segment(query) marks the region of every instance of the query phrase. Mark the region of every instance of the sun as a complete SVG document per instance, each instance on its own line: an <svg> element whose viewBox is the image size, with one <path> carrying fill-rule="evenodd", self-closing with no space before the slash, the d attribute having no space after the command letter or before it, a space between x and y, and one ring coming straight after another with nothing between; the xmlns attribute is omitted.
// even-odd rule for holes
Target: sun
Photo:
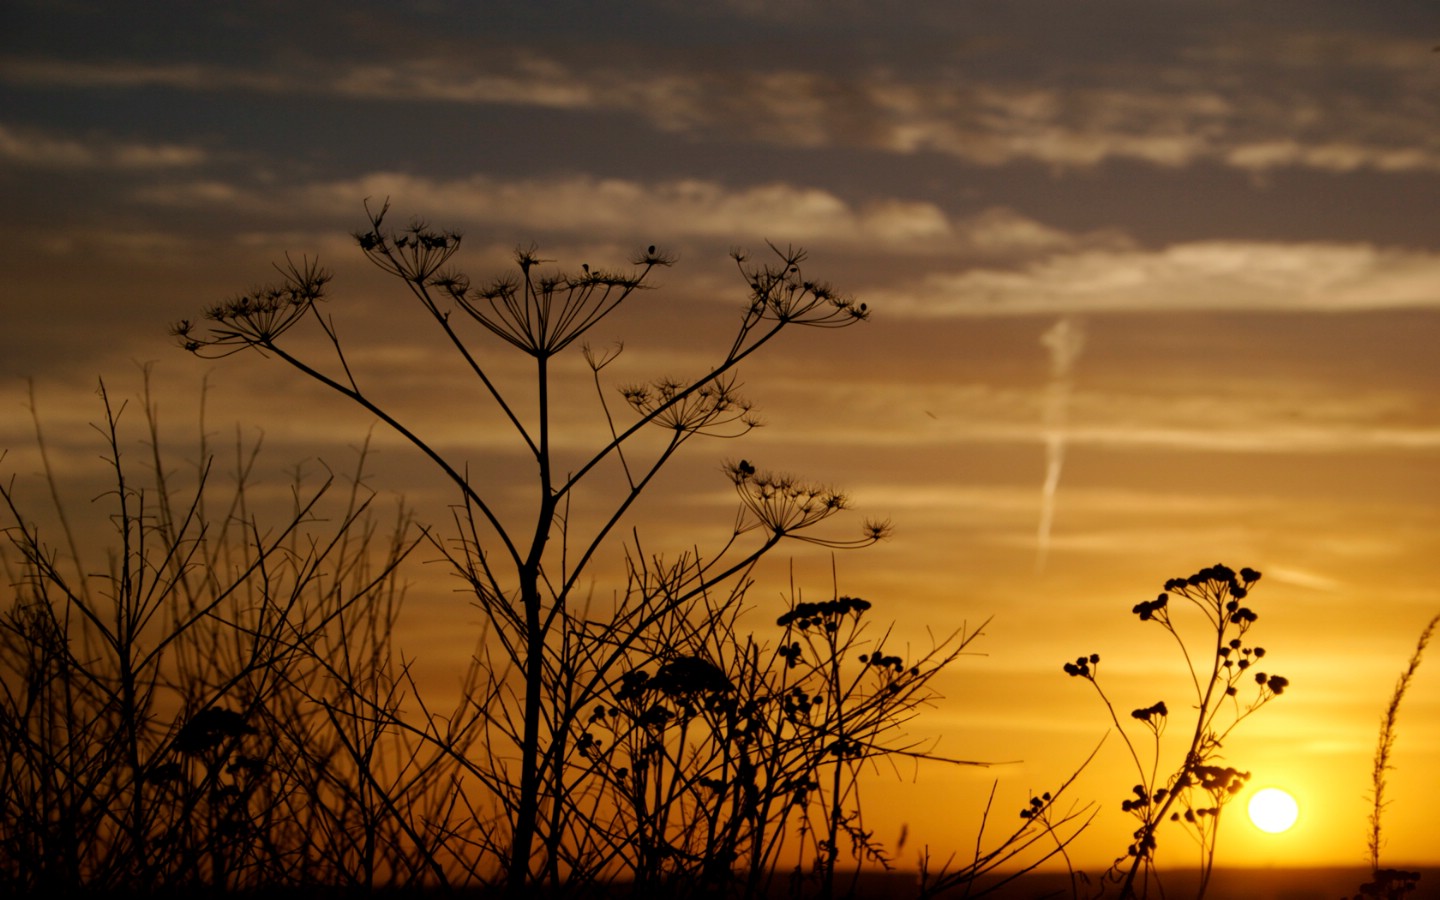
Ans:
<svg viewBox="0 0 1440 900"><path fill-rule="evenodd" d="M1298 805L1293 796L1281 789L1270 787L1256 792L1251 798L1248 805L1248 813L1251 820L1256 827L1268 833L1281 833L1293 826L1298 818Z"/></svg>

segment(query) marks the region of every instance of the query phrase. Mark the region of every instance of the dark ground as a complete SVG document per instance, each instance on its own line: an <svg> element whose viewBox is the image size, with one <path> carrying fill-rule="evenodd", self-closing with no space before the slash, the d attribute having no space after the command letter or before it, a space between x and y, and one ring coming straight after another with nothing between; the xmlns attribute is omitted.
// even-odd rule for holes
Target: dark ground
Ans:
<svg viewBox="0 0 1440 900"><path fill-rule="evenodd" d="M1356 896L1361 885L1370 880L1370 871L1363 867L1337 867L1329 868L1287 869L1278 868L1217 870L1205 895L1206 900L1339 900ZM1072 896L1070 877L1064 873L1026 875L983 896L995 900L1039 900L1043 898L1066 900ZM914 875L894 875L862 885L863 895L881 900L905 900L916 895ZM1194 897L1198 885L1194 871L1162 872L1163 894L1152 888L1148 896L1168 900L1187 900ZM1440 868L1413 868L1422 874L1416 890L1405 895L1406 900L1440 900ZM940 895L958 900L966 896L963 888ZM993 879L976 886L969 896L976 897L984 886L994 883ZM1082 884L1080 897L1093 896L1095 885L1087 892Z"/></svg>
<svg viewBox="0 0 1440 900"><path fill-rule="evenodd" d="M1287 869L1282 868L1217 870L1205 895L1206 900L1348 900L1357 896L1361 885L1370 880L1370 871L1362 867ZM979 882L968 891L957 887L933 896L954 900L985 897L989 900L1066 900L1095 897L1099 885L1080 882L1078 893L1072 890L1070 875L1062 873L1029 874L998 885L999 876ZM485 891L377 891L362 893L315 888L239 892L222 896L237 900L390 900L449 897L458 900L489 900L498 894ZM919 882L915 872L863 875L856 888L855 900L911 900L918 897ZM1152 884L1149 892L1138 895L1152 900L1190 900L1196 896L1197 883L1194 871L1162 872L1162 891ZM1416 890L1403 896L1403 900L1440 900L1440 867L1412 867L1422 874ZM600 900L648 900L649 895L626 885L585 895ZM147 897L143 900L213 900L212 896L188 890ZM75 900L140 900L140 896L78 894ZM771 895L779 900L791 896L782 877L773 886ZM835 898L849 897L850 879L842 878L836 884ZM814 885L808 885L804 896L814 896ZM1117 894L1112 884L1108 897Z"/></svg>

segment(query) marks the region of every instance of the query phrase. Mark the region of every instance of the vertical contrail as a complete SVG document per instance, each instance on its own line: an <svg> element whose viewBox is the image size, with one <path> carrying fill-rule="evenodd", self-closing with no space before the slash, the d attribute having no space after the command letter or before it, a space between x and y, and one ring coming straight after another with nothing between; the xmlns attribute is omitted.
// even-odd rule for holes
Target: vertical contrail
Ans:
<svg viewBox="0 0 1440 900"><path fill-rule="evenodd" d="M1046 473L1042 488L1042 506L1037 535L1036 573L1043 572L1047 558L1055 509L1055 502L1065 453L1065 428L1074 366L1083 348L1085 338L1082 323L1071 317L1063 317L1041 336L1040 343L1050 351L1051 379L1046 390L1043 409L1044 437L1046 449Z"/></svg>

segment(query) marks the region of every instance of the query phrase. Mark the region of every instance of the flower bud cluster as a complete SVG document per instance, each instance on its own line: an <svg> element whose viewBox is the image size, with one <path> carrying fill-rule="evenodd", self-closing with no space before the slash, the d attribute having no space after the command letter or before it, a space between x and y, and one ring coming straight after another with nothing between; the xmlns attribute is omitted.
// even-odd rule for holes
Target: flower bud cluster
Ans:
<svg viewBox="0 0 1440 900"><path fill-rule="evenodd" d="M1081 677L1093 680L1098 669L1100 658L1099 653L1092 653L1088 657L1084 656L1077 657L1073 663L1067 661L1063 667L1064 672L1071 677Z"/></svg>
<svg viewBox="0 0 1440 900"><path fill-rule="evenodd" d="M1159 701L1149 707L1133 710L1131 713L1132 718L1148 723L1154 724L1156 719L1162 719L1168 716L1168 710L1164 701Z"/></svg>
<svg viewBox="0 0 1440 900"><path fill-rule="evenodd" d="M1282 676L1276 675L1268 675L1263 672L1257 672L1255 676L1255 682L1271 695L1277 696L1281 694L1289 684L1288 679Z"/></svg>
<svg viewBox="0 0 1440 900"><path fill-rule="evenodd" d="M1132 787L1132 797L1122 801L1122 812L1139 812L1147 809L1151 806L1160 804L1171 791L1163 787L1156 790L1152 795L1147 792L1144 785L1137 784Z"/></svg>
<svg viewBox="0 0 1440 900"><path fill-rule="evenodd" d="M1237 573L1229 567L1218 563L1189 576L1169 579L1166 583L1164 589L1190 595L1198 590L1214 594L1223 593L1236 599L1243 599L1252 585L1261 578L1261 573L1248 567L1243 568Z"/></svg>
<svg viewBox="0 0 1440 900"><path fill-rule="evenodd" d="M1041 817L1052 800L1052 796L1050 792L1046 792L1037 797L1031 797L1028 806L1021 809L1019 816L1023 819L1033 819Z"/></svg>
<svg viewBox="0 0 1440 900"><path fill-rule="evenodd" d="M797 685L787 690L782 697L781 706L782 712L787 720L793 723L808 719L813 708L821 701L819 693L812 695L802 687Z"/></svg>
<svg viewBox="0 0 1440 900"><path fill-rule="evenodd" d="M1198 787L1216 796L1231 795L1239 793L1251 777L1251 773L1227 766L1197 765L1192 770L1198 779Z"/></svg>
<svg viewBox="0 0 1440 900"><path fill-rule="evenodd" d="M1143 601L1132 608L1132 613L1137 614L1141 621L1147 621L1153 618L1158 618L1162 619L1167 615L1166 611L1168 603L1168 594L1162 593L1153 601Z"/></svg>
<svg viewBox="0 0 1440 900"><path fill-rule="evenodd" d="M865 611L871 608L871 603L861 598L841 597L832 600L815 602L800 602L777 619L777 624L783 627L794 627L802 631L815 626L828 631L833 631L838 622L845 616L853 613L857 617Z"/></svg>

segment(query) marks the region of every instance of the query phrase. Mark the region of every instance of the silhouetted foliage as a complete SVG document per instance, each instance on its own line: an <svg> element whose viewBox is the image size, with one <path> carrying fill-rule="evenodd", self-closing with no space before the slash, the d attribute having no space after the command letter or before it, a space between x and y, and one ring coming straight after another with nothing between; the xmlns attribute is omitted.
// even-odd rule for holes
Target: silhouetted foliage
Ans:
<svg viewBox="0 0 1440 900"><path fill-rule="evenodd" d="M697 436L736 438L758 425L750 403L738 393L737 367L795 327L839 328L865 321L870 310L804 273L805 252L771 245L764 261L732 253L748 295L727 348L697 376L615 384L622 406L614 407L601 376L622 350L596 351L581 340L675 258L652 246L632 256L629 269L581 266L579 272L552 271L533 245L516 250L514 272L479 283L451 266L462 236L417 220L402 229L389 226L386 203L356 236L362 253L404 285L533 463L536 502L521 525L508 524L493 503L500 487L441 449L364 384L328 314L320 313L332 278L311 259L279 266L283 281L208 308L202 322L181 321L172 329L186 350L211 358L250 348L280 360L378 417L432 462L457 490L456 536L430 542L459 575L487 623L459 709L410 721L382 708L370 713L379 724L403 730L453 759L465 775L455 816L486 824L471 839L469 866L446 872L445 880L504 884L513 893L544 884L555 890L616 879L678 892L723 890L752 896L764 891L782 858L824 895L832 893L844 839L855 865L890 863L863 823L856 776L865 761L893 754L937 758L902 739L900 728L932 696L928 682L976 636L957 632L914 660L884 651L882 636L866 648L860 619L870 603L847 597L815 604L795 594L777 646L739 631L737 622L757 561L788 540L844 550L884 539L888 524L867 521L855 538L841 539L816 530L850 505L838 491L740 461L724 467L739 503L733 533L716 551L693 550L670 560L644 551L638 532L626 544L627 579L608 610L580 593L598 553L613 545L635 502L682 446ZM590 371L607 438L561 467L555 452L554 358L577 346ZM473 339L467 324L534 360L534 412L525 412L493 372L492 351ZM332 352L329 361L302 357L287 340L303 320L318 330ZM584 502L610 504L584 520L571 508Z"/></svg>
<svg viewBox="0 0 1440 900"><path fill-rule="evenodd" d="M1369 900L1373 898L1380 900L1402 900L1408 894L1416 890L1420 876L1420 872L1386 868L1376 868L1373 872L1371 881L1361 885L1357 894L1349 900Z"/></svg>
<svg viewBox="0 0 1440 900"><path fill-rule="evenodd" d="M1220 764L1223 741L1240 722L1286 690L1289 679L1257 670L1267 651L1247 638L1258 616L1247 602L1262 573L1246 567L1238 572L1220 563L1187 576L1169 579L1156 599L1138 603L1130 610L1142 622L1157 624L1178 643L1194 693L1195 720L1178 762L1169 770L1161 769L1162 737L1170 722L1171 708L1164 700L1130 711L1129 719L1148 740L1144 754L1099 682L1100 655L1092 653L1062 664L1064 674L1090 682L1100 696L1133 761L1139 780L1119 807L1138 821L1129 847L1105 878L1105 885L1116 885L1121 899L1148 895L1149 884L1159 881L1154 862L1158 846L1158 828L1165 820L1181 824L1193 833L1201 850L1199 897L1204 895L1214 863L1215 843L1224 806L1244 788L1252 773ZM1199 612L1212 647L1206 650L1187 641L1177 624L1174 596L1189 602L1188 607ZM1251 695L1241 702L1242 689Z"/></svg>
<svg viewBox="0 0 1440 900"><path fill-rule="evenodd" d="M296 472L291 510L266 526L250 503L259 446L237 443L232 492L217 492L203 426L194 478L181 479L167 465L147 381L143 475L122 453L120 418L102 384L103 436L112 484L99 517L115 529L108 572L93 574L67 521L54 471L45 466L61 548L48 544L12 485L0 486L10 548L2 555L14 593L0 620L0 885L7 896L409 889L491 888L582 895L625 889L639 895L759 897L850 894L863 868L891 869L892 856L865 821L861 776L897 759L976 767L905 735L906 724L938 697L932 683L981 633L961 628L918 652L873 627L871 601L839 594L815 602L792 585L788 608L754 634L741 624L758 561L789 540L839 551L883 540L889 524L868 521L849 539L822 530L850 505L842 492L739 460L722 466L737 503L732 533L713 550L650 554L636 529L620 540L634 503L690 438L742 436L759 423L738 390L737 366L792 326L841 327L865 320L868 309L802 274L803 252L771 246L769 263L733 254L749 295L727 349L696 378L621 383L608 392L601 375L621 351L588 348L579 340L673 258L651 246L631 259L632 269L549 273L533 247L516 251L517 273L477 286L449 266L461 236L422 223L391 230L382 207L357 236L362 253L403 283L533 461L537 500L524 524L508 524L494 500L505 487L438 448L368 390L322 307L332 277L313 260L285 261L279 283L237 295L172 328L184 348L206 357L262 350L370 412L427 458L457 489L451 536L414 526L403 508L388 540L379 538L361 457L337 510L330 475L316 488ZM485 620L453 709L432 709L391 642L402 595L399 566L421 542L448 564ZM1025 871L1064 851L1093 815L1092 805L1056 810L1071 780L1031 801L1018 826L965 864L921 862L923 895L964 888L1005 866ZM577 461L556 458L551 358L578 345L607 436ZM535 405L513 404L463 325L535 360ZM618 548L625 573L604 604L590 592L595 558ZM291 340L304 328L316 328L333 354L327 362L291 354ZM585 518L573 508L598 497L612 504Z"/></svg>
<svg viewBox="0 0 1440 900"><path fill-rule="evenodd" d="M164 461L155 409L147 400L144 418L152 462L136 467L122 451L120 414L101 385L105 416L99 427L113 488L98 499L99 519L113 527L108 567L97 573L82 551L62 507L51 510L62 526L49 544L12 483L0 485L8 546L0 548L12 594L0 615L0 891L7 896L71 896L79 893L211 892L310 883L357 887L404 880L423 865L397 804L418 820L438 797L414 779L417 760L393 752L369 711L400 684L389 659L388 640L401 597L395 569L415 544L403 513L389 545L377 542L359 467L348 495L332 503L333 475L316 486L295 482L293 508L269 526L249 512L247 496L258 449L237 444L233 490L215 488L210 454L202 438L198 465L188 489ZM37 440L56 505L61 495L38 433ZM382 809L374 785L389 801Z"/></svg>

